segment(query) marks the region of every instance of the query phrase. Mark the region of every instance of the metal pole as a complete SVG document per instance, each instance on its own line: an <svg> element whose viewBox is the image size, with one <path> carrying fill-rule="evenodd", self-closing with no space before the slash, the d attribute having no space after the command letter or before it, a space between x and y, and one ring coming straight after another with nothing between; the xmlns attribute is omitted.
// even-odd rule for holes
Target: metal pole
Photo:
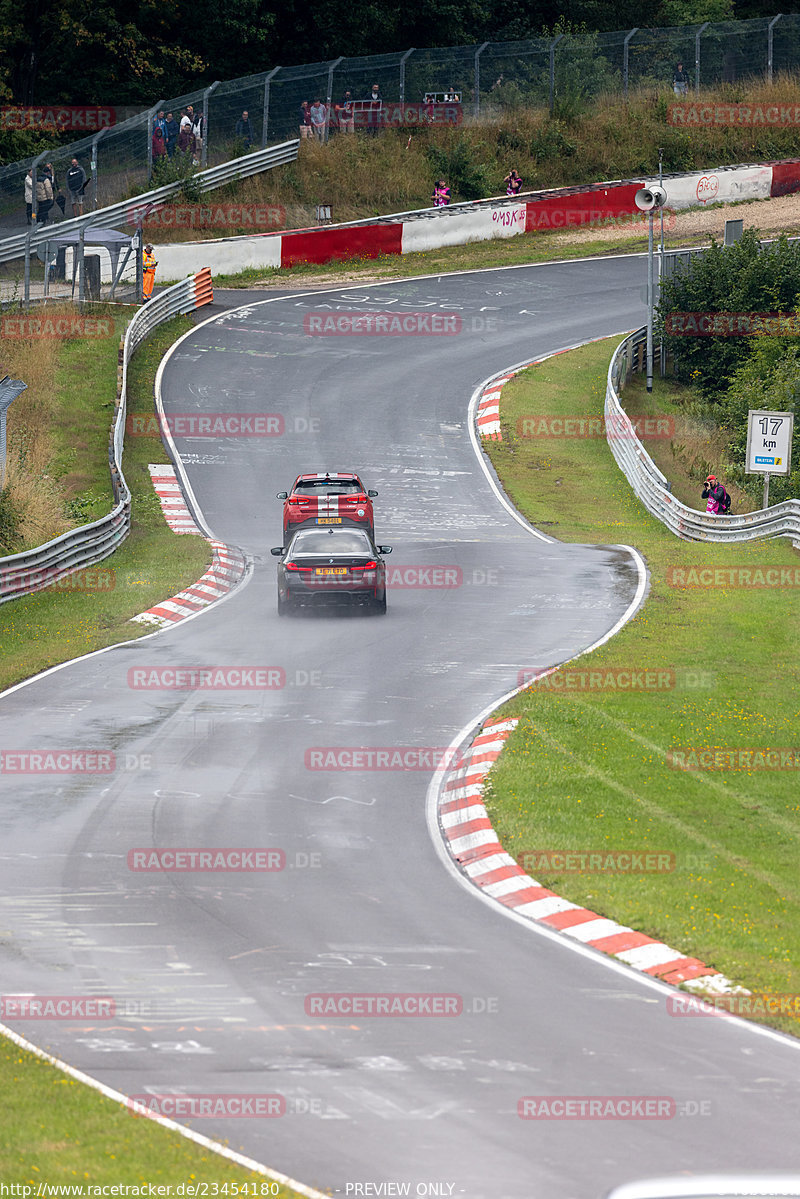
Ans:
<svg viewBox="0 0 800 1199"><path fill-rule="evenodd" d="M107 131L106 127L97 133L92 139L90 169L92 180L92 204L93 210L96 210L98 205L98 157L97 146L100 139ZM152 155L152 139L150 145L150 151Z"/></svg>
<svg viewBox="0 0 800 1199"><path fill-rule="evenodd" d="M399 94L400 103L403 104L405 100L405 63L409 56L413 53L415 48L411 48L402 55L399 65L400 81L400 96Z"/></svg>
<svg viewBox="0 0 800 1199"><path fill-rule="evenodd" d="M142 304L144 299L143 294L143 217L140 215L137 227L136 242L136 295L137 303Z"/></svg>
<svg viewBox="0 0 800 1199"><path fill-rule="evenodd" d="M765 509L769 507L769 490L770 476L767 472L764 476L763 505L761 506Z"/></svg>
<svg viewBox="0 0 800 1199"><path fill-rule="evenodd" d="M165 102L162 98L147 112L147 145L148 183L152 180L153 165L152 146L152 140L154 120Z"/></svg>
<svg viewBox="0 0 800 1199"><path fill-rule="evenodd" d="M219 86L221 81L216 81L203 91L203 113L202 136L201 161L201 169L205 169L207 164L208 136L208 104L209 98L213 91Z"/></svg>
<svg viewBox="0 0 800 1199"><path fill-rule="evenodd" d="M85 294L85 262L84 258L85 242L85 226L82 226L79 232L79 242L78 246L79 254L79 262L78 266L79 272L79 305L83 305Z"/></svg>
<svg viewBox="0 0 800 1199"><path fill-rule="evenodd" d="M773 29L775 25L781 18L783 14L778 14L769 22L768 29L768 43L767 66L767 79L770 86L773 81Z"/></svg>
<svg viewBox="0 0 800 1199"><path fill-rule="evenodd" d="M697 94L700 89L700 69L701 65L700 52L700 36L710 23L706 20L700 27L697 32L695 39L695 90Z"/></svg>
<svg viewBox="0 0 800 1199"><path fill-rule="evenodd" d="M557 44L565 36L559 33L551 43L549 51L550 63L549 90L549 110L552 115L554 109L555 87L555 48Z"/></svg>
<svg viewBox="0 0 800 1199"><path fill-rule="evenodd" d="M324 140L326 144L329 139L330 119L333 85L333 74L335 69L343 59L343 55L330 64L328 72L328 82L326 102L326 108L325 131Z"/></svg>
<svg viewBox="0 0 800 1199"><path fill-rule="evenodd" d="M653 259L653 222L654 214L652 209L649 214L648 263L648 304L647 337L646 389L648 393L652 392L653 382L653 300L654 282Z"/></svg>
<svg viewBox="0 0 800 1199"><path fill-rule="evenodd" d="M480 70L479 59L481 54L490 43L486 41L476 51L474 59L474 115L477 120L480 114Z"/></svg>
<svg viewBox="0 0 800 1199"><path fill-rule="evenodd" d="M24 307L26 311L29 309L30 293L30 266L31 238L32 230L29 229L26 235L25 260L24 263L24 284L23 293Z"/></svg>
<svg viewBox="0 0 800 1199"><path fill-rule="evenodd" d="M264 95L262 125L262 149L266 148L268 140L268 130L270 99L270 80L282 69L279 65L266 75L264 83Z"/></svg>
<svg viewBox="0 0 800 1199"><path fill-rule="evenodd" d="M623 89L626 100L628 96L629 68L629 43L632 38L640 27L635 27L625 36L623 47Z"/></svg>

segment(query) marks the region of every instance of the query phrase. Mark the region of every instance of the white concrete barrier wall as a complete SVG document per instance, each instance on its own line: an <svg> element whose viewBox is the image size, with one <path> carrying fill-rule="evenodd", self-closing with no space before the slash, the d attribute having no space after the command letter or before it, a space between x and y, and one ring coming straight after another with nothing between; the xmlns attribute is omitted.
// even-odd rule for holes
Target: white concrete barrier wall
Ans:
<svg viewBox="0 0 800 1199"><path fill-rule="evenodd" d="M219 274L233 274L249 268L279 268L281 264L281 235L271 235L229 239L222 239L197 243L186 242L155 246L154 250L158 263L156 284L165 283L180 279L203 266L211 267L212 276Z"/></svg>
<svg viewBox="0 0 800 1199"><path fill-rule="evenodd" d="M213 275L239 272L250 267L260 268L281 267L281 235L274 235L155 245L154 250L158 265L156 276L156 286L181 280L205 266L210 266ZM113 278L110 256L103 247L86 245L85 256L94 254L100 257L101 283L110 284ZM136 275L135 257L133 253L122 275L122 282L135 282ZM75 248L67 246L65 259L67 279L72 279ZM124 257L124 248L119 260Z"/></svg>
<svg viewBox="0 0 800 1199"><path fill-rule="evenodd" d="M402 254L422 251L483 240L514 236L525 231L526 204L522 203L516 205L489 207L470 212L461 212L417 219L403 223L402 242Z"/></svg>
<svg viewBox="0 0 800 1199"><path fill-rule="evenodd" d="M667 207L680 210L717 203L727 203L745 200L769 198L772 184L772 166L749 165L715 171L699 172L677 178L665 179L663 185L667 193ZM658 183L657 177L646 180L645 187Z"/></svg>

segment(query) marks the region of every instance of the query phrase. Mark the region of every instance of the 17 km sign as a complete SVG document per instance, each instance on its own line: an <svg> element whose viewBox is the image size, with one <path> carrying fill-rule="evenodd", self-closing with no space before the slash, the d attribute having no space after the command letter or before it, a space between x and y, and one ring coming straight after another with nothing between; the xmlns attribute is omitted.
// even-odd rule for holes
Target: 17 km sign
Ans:
<svg viewBox="0 0 800 1199"><path fill-rule="evenodd" d="M790 474L793 427L793 413L750 410L748 416L748 431L746 461L746 473L785 475Z"/></svg>

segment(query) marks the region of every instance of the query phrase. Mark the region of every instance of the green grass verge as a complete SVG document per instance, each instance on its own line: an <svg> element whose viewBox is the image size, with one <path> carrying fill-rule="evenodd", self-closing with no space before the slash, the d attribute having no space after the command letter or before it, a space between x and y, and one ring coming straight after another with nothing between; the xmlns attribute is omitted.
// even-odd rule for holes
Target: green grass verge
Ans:
<svg viewBox="0 0 800 1199"><path fill-rule="evenodd" d="M210 547L203 538L186 535L177 536L168 528L148 474L147 463L169 461L159 438L126 438L123 469L132 494L132 530L122 547L94 571L109 583L101 590L48 590L0 605L0 689L76 656L153 631L129 619L198 579L211 561ZM83 481L81 522L91 521L110 509L112 502L108 476L107 443L116 383L117 339L76 339L64 345L55 382L62 400L56 456L60 468ZM178 318L160 327L135 355L129 370L129 413L153 414L153 379L160 359L175 339L193 325L187 318Z"/></svg>
<svg viewBox="0 0 800 1199"><path fill-rule="evenodd" d="M220 1195L244 1193L244 1183L250 1184L249 1194L277 1196L281 1199L299 1199L296 1191L268 1181L263 1175L244 1169L145 1118L137 1118L126 1107L107 1098L6 1039L0 1037L0 1085L3 1091L3 1153L0 1159L0 1182L31 1186L33 1196L39 1183L68 1184L79 1186L124 1184L147 1187L147 1183L175 1188L178 1183L228 1184L228 1191L218 1190ZM239 1151L236 1143L227 1146Z"/></svg>
<svg viewBox="0 0 800 1199"><path fill-rule="evenodd" d="M533 850L611 850L675 854L675 870L660 874L556 874L538 871L533 876L560 894L715 966L730 978L756 991L800 993L800 894L796 866L800 842L798 770L676 770L669 765L669 752L684 747L798 747L800 703L799 593L795 587L680 588L669 584L671 566L752 567L769 563L800 568L800 556L786 539L732 547L682 542L645 511L617 467L604 440L526 440L517 436L518 420L533 414L583 415L602 412L606 373L613 343L607 340L552 359L519 375L503 391L501 413L504 440L486 448L510 498L532 523L567 541L630 544L644 555L650 572L651 592L639 614L606 646L568 669L674 671L675 685L657 692L554 692L527 689L500 710L521 720L491 775L486 805L506 851L515 856ZM796 1034L797 1021L787 1016L774 1022Z"/></svg>

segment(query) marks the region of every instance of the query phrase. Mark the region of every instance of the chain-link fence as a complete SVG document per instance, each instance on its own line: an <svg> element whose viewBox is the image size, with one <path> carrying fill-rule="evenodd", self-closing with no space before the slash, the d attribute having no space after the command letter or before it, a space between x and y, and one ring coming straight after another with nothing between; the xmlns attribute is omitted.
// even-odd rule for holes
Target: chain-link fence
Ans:
<svg viewBox="0 0 800 1199"><path fill-rule="evenodd" d="M297 136L302 101L337 104L348 90L354 100L366 100L376 82L385 101L421 102L427 93L458 92L465 119L491 119L508 110L547 108L559 115L601 93L623 94L640 87L661 89L671 94L678 64L682 64L688 96L703 86L757 79L771 82L777 73L800 69L800 14L679 27L565 35L525 41L406 51L284 67L209 86L186 95L155 103L151 110L72 144L56 146L35 160L37 173L50 161L67 205L66 218L73 215L64 183L67 167L75 156L88 175L83 210L110 205L191 170L194 157L200 166L212 166L253 149ZM152 134L160 110L178 120L188 105L205 116L201 142L181 158L179 150L153 165ZM23 229L26 223L25 174L34 164L33 160L0 168L0 229ZM54 203L48 219L61 219L60 208Z"/></svg>

